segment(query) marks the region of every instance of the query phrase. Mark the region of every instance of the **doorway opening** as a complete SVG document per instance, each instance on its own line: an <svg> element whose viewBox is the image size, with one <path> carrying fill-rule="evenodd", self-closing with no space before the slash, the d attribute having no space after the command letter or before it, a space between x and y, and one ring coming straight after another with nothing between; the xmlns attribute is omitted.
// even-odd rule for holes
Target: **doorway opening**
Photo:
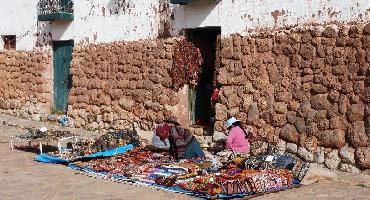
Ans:
<svg viewBox="0 0 370 200"><path fill-rule="evenodd" d="M193 43L200 51L203 59L203 63L201 66L198 83L195 89L189 89L189 109L190 121L192 125L197 125L202 126L213 127L215 114L214 108L211 103L211 98L215 84L214 83L216 64L216 53L218 37L221 33L221 27L205 27L203 28L187 29L185 33L187 40Z"/></svg>
<svg viewBox="0 0 370 200"><path fill-rule="evenodd" d="M72 54L73 50L74 42L73 40L67 40L65 41L53 41L53 60L54 82L54 111L59 112L66 112L68 103L69 92L71 88L72 84L72 78L70 72L70 65L72 58Z"/></svg>

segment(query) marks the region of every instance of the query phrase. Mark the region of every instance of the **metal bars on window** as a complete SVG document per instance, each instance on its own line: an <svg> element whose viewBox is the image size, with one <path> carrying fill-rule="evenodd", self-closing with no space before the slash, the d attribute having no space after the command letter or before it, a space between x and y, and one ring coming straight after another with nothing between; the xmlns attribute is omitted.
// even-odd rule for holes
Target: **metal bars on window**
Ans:
<svg viewBox="0 0 370 200"><path fill-rule="evenodd" d="M40 0L38 4L38 15L45 15L57 13L70 13L72 14L74 12L73 7L73 0Z"/></svg>

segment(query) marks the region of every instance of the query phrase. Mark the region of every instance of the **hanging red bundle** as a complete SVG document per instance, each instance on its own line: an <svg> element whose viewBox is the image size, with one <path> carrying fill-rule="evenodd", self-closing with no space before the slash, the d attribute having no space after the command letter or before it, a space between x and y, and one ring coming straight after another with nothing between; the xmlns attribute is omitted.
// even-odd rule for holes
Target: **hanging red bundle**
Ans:
<svg viewBox="0 0 370 200"><path fill-rule="evenodd" d="M198 80L198 75L200 71L200 66L202 65L203 61L200 51L194 44L190 42L185 39L181 39L175 46L174 51L173 67L170 69L169 73L172 78L173 86L177 89L183 87L186 83L191 87L196 87Z"/></svg>

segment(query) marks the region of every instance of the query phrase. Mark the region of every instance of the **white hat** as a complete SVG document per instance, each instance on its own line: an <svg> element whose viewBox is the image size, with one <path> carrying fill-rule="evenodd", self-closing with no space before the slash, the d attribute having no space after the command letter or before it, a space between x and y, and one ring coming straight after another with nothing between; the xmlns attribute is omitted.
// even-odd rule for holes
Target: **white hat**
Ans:
<svg viewBox="0 0 370 200"><path fill-rule="evenodd" d="M227 120L227 128L228 128L234 124L232 123L239 122L241 121L239 119L238 121L235 117L231 117L231 118Z"/></svg>

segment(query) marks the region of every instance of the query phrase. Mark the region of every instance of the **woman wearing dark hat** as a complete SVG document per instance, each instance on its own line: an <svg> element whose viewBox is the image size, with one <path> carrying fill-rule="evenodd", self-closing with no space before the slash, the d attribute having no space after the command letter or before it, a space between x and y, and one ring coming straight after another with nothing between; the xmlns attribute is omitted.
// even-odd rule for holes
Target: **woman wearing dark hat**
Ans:
<svg viewBox="0 0 370 200"><path fill-rule="evenodd" d="M177 160L178 159L188 158L205 157L203 150L201 148L199 143L193 135L188 130L181 127L176 118L171 117L163 121L165 122L155 130L155 134L164 142L168 138L170 145L169 153Z"/></svg>

